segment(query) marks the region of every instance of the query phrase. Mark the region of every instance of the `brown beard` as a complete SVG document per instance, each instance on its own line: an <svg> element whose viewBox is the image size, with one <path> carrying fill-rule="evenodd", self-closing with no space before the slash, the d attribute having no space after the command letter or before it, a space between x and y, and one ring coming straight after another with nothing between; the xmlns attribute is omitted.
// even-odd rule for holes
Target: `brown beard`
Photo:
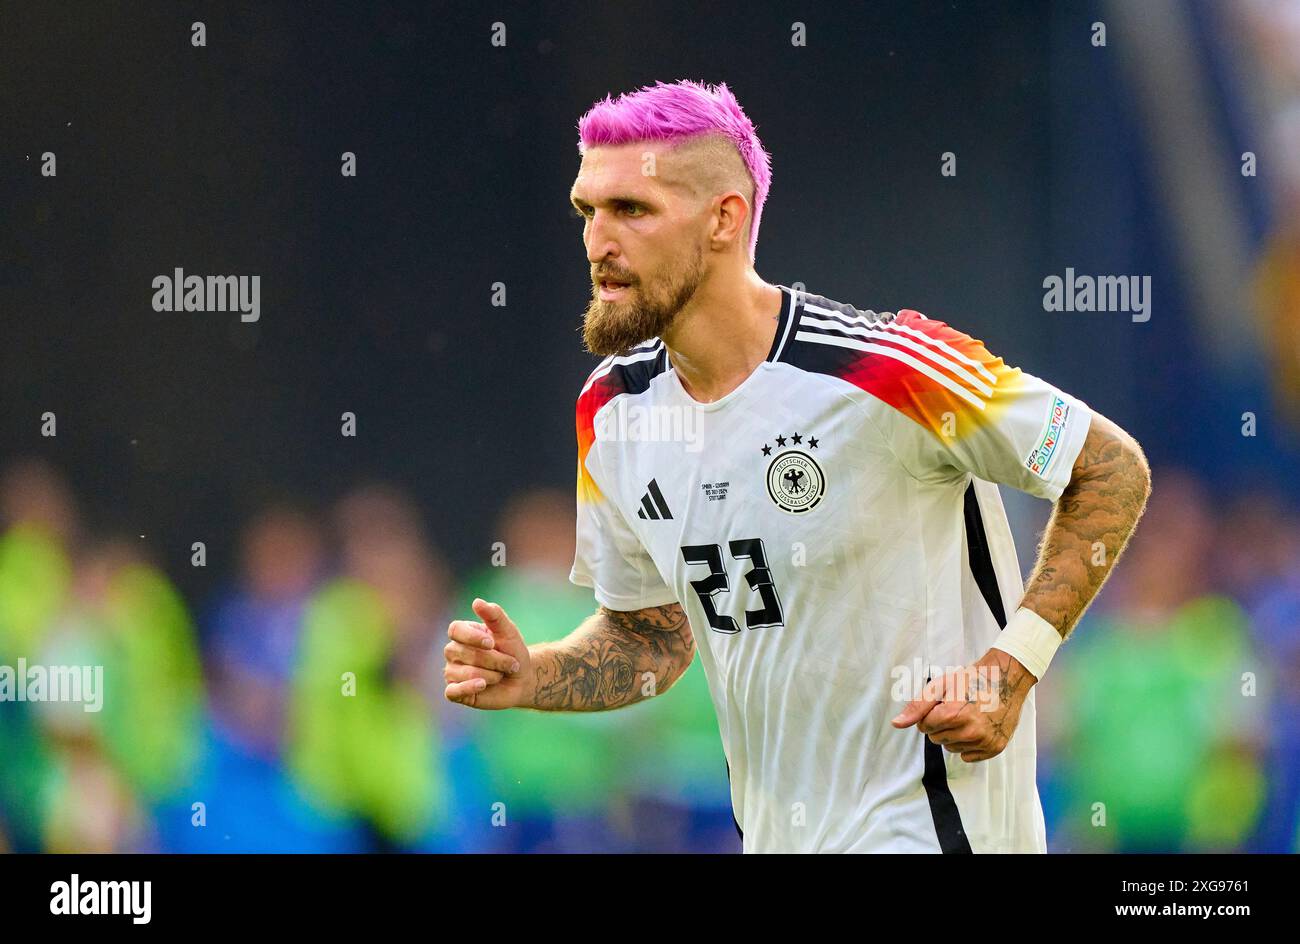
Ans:
<svg viewBox="0 0 1300 944"><path fill-rule="evenodd" d="M583 339L586 350L600 356L625 354L629 349L649 339L662 336L671 325L681 310L692 298L703 280L705 272L702 248L696 245L692 262L679 269L681 277L672 282L662 294L649 297L642 282L633 283L627 291L632 297L628 301L613 303L603 301L596 295L588 305L583 321Z"/></svg>

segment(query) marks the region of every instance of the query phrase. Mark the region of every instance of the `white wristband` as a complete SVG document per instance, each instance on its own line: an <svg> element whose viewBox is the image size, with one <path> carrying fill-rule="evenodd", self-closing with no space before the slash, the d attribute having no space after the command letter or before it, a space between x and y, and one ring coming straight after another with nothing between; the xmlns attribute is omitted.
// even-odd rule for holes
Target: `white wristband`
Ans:
<svg viewBox="0 0 1300 944"><path fill-rule="evenodd" d="M1052 658L1063 640L1057 629L1032 610L1021 607L1012 616L991 647L1013 655L1036 679L1041 680Z"/></svg>

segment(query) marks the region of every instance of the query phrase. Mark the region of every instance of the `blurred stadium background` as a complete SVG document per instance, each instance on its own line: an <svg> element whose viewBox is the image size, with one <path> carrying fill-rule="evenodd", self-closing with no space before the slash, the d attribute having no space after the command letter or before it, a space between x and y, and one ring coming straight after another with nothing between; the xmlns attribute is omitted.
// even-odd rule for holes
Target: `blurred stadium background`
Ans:
<svg viewBox="0 0 1300 944"><path fill-rule="evenodd" d="M1300 850L1300 1L1054 4L898 3L859 5L559 4L494 12L395 4L226 6L195 12L164 5L5 5L0 15L0 96L7 198L0 298L0 663L103 664L105 708L0 702L0 849L15 851L736 851L724 761L699 665L665 697L606 715L478 714L442 700L445 627L477 594L503 603L531 642L561 637L595 607L588 593L566 583L573 552L573 400L591 363L575 332L590 288L577 223L567 215L579 115L598 98L664 79L726 80L758 125L775 171L757 262L762 276L872 309L915 308L984 340L996 354L1075 393L1137 435L1155 467L1153 502L1124 561L1040 687L1040 784L1052 851ZM174 269L262 275L262 317L152 311L150 279ZM1152 317L1043 311L1043 278L1065 272L1152 276ZM1026 573L1049 507L1004 488ZM360 698L337 697L341 672L356 671ZM358 177L339 176L341 152L357 153ZM190 46L190 21L206 22L208 46ZM54 151L59 176L40 177L37 159ZM357 438L338 435L343 411L356 412ZM507 24L508 46L489 45L492 20ZM942 152L957 154L957 177L939 176ZM790 45L793 22L806 23L808 46ZM206 567L191 565L193 541L206 543ZM40 435L45 412L57 415L57 437ZM1106 23L1107 46L1093 46L1093 22ZM1244 152L1257 155L1257 176L1242 175ZM491 305L495 282L506 284L508 305Z"/></svg>

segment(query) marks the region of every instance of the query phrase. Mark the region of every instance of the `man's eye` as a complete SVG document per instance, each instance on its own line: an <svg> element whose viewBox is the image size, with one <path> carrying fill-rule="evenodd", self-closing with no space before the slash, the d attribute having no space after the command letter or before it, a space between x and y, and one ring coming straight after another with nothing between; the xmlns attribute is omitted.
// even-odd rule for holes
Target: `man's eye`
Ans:
<svg viewBox="0 0 1300 944"><path fill-rule="evenodd" d="M634 204L619 204L619 210L633 216L643 215L644 211L644 207ZM586 219L590 218L585 210L575 207L571 207L571 215L577 218Z"/></svg>

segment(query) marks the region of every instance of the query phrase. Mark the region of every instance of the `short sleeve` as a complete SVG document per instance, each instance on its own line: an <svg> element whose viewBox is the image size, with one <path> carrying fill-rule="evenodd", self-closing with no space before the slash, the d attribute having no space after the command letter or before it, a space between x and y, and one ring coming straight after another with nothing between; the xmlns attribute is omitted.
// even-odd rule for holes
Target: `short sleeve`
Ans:
<svg viewBox="0 0 1300 944"><path fill-rule="evenodd" d="M604 475L599 463L599 450L595 447L592 416L584 416L584 403L580 397L578 408L578 440L576 553L569 580L577 585L591 588L598 603L612 610L629 611L677 602L677 595L664 581L652 559L618 507L603 490Z"/></svg>
<svg viewBox="0 0 1300 944"><path fill-rule="evenodd" d="M878 361L880 377L873 384L873 392L895 409L886 412L883 432L897 457L913 476L923 481L943 482L969 474L988 481L1004 484L1049 501L1057 501L1072 476L1073 467L1091 424L1091 410L1083 401L991 354L983 343L946 324L903 309L885 331L891 336Z"/></svg>

